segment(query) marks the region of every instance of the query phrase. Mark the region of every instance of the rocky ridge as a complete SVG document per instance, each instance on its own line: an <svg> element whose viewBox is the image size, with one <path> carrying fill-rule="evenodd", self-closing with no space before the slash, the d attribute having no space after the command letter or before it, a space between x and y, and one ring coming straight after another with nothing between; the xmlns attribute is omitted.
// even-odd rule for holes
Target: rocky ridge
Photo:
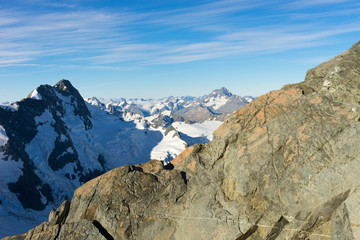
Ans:
<svg viewBox="0 0 360 240"><path fill-rule="evenodd" d="M191 146L164 168L160 162L153 161L139 165L117 168L88 182L76 190L68 214L57 214L64 217L59 221L50 220L24 234L5 239L237 239L360 239L360 184L358 177L360 170L360 85L360 41L346 52L308 71L305 81L298 84L284 86L281 90L273 91L258 98L247 106L242 108L215 131L213 142Z"/></svg>

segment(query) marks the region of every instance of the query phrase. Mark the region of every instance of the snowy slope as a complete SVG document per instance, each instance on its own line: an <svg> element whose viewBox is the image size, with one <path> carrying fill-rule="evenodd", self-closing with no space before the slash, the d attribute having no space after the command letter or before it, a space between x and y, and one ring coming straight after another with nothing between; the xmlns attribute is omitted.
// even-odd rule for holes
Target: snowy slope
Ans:
<svg viewBox="0 0 360 240"><path fill-rule="evenodd" d="M169 127L165 130L161 131L164 136L161 142L155 147L153 149L151 153L151 159L163 160L167 163L178 155L188 146L200 143L206 143L211 141L213 137L213 132L223 123L219 121L204 121L203 123L199 123L189 124L182 122L175 122Z"/></svg>
<svg viewBox="0 0 360 240"><path fill-rule="evenodd" d="M42 100L42 96L38 93L36 89L34 89L31 93L29 97L29 98L38 100Z"/></svg>
<svg viewBox="0 0 360 240"><path fill-rule="evenodd" d="M209 142L211 141L213 137L213 132L223 123L220 121L205 121L201 123L187 124L183 122L176 122L171 125L180 133L181 138L183 138L186 142L186 139L189 146L190 146L197 143L204 143ZM191 141L186 138L192 139Z"/></svg>
<svg viewBox="0 0 360 240"><path fill-rule="evenodd" d="M166 130L160 130L163 135L163 139L152 149L151 154L151 159L161 160L167 163L169 162L179 154L186 148L187 144L184 140L182 140L175 129L167 132L164 131Z"/></svg>
<svg viewBox="0 0 360 240"><path fill-rule="evenodd" d="M216 110L220 108L222 106L226 104L229 100L229 98L225 96L220 96L222 97L216 97L218 98L213 97L209 98L206 99L204 105L208 107L212 107L212 109Z"/></svg>

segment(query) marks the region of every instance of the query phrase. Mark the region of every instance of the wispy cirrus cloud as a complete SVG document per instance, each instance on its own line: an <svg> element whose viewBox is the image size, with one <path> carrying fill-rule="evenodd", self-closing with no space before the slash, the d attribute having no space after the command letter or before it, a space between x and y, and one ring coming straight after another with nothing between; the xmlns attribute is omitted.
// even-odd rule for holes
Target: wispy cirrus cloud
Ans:
<svg viewBox="0 0 360 240"><path fill-rule="evenodd" d="M356 16L358 12L353 8L342 5L342 11L334 9L312 13L300 12L293 13L286 10L278 11L285 8L301 9L313 6L355 3L349 0L315 0L310 2L302 0L294 1L290 4L287 2L273 6L267 1L261 0L250 1L244 0L220 0L188 7L150 11L143 10L95 9L78 8L74 5L67 4L60 6L55 3L56 7L63 7L64 11L58 12L48 11L38 12L21 9L0 9L0 67L32 65L37 67L59 64L63 66L88 67L101 69L134 69L157 64L171 64L213 59L259 51L276 52L302 48L307 48L332 43L331 37L360 32L360 23L358 18L350 25L348 20L333 20L340 16L344 17L344 11L351 15ZM320 22L303 23L297 19L307 19L306 15L312 18L323 18ZM323 22L325 18L333 23L330 26ZM52 5L53 1L47 1L46 5ZM264 16L256 12L267 12Z"/></svg>
<svg viewBox="0 0 360 240"><path fill-rule="evenodd" d="M296 1L292 1L284 6L294 9L300 9L317 6L331 5L334 4L345 4L350 3L355 1L351 0L314 0L310 1L306 0L294 0Z"/></svg>
<svg viewBox="0 0 360 240"><path fill-rule="evenodd" d="M15 11L11 13L7 10L5 14L0 9L0 15L6 15L10 16L11 21L0 26L0 38L2 41L0 44L0 62L14 62L23 63L30 60L39 59L55 55L62 56L70 53L87 55L91 52L93 55L97 51L102 51L107 48L125 40L129 40L130 36L126 31L118 30L124 25L133 20L133 15L91 11L62 13L48 13L36 15L26 12L21 12Z"/></svg>
<svg viewBox="0 0 360 240"><path fill-rule="evenodd" d="M177 9L168 11L156 12L152 13L150 19L147 19L147 23L154 24L159 24L172 27L173 28L189 28L193 30L218 31L224 31L229 30L229 25L234 18L233 14L253 9L267 4L266 1L256 0L252 1L242 0L224 0L220 1L216 1L191 7Z"/></svg>
<svg viewBox="0 0 360 240"><path fill-rule="evenodd" d="M138 65L143 66L157 64L171 64L213 59L229 56L234 56L254 52L279 52L289 50L313 47L331 43L327 38L348 33L360 32L360 24L351 24L329 29L324 29L320 31L316 28L311 29L307 29L303 26L299 26L299 30L292 27L282 28L279 26L273 26L266 28L262 28L247 30L240 30L236 32L220 35L212 41L192 43L175 43L163 44L141 45L133 45L113 50L111 54L97 56L91 59L97 64L106 64L119 62L136 61Z"/></svg>

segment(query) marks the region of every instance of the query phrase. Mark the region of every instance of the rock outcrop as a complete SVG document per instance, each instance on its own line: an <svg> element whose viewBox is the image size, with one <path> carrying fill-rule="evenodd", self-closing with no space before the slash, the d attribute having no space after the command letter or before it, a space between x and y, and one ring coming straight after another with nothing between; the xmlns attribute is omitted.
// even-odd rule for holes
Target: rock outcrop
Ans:
<svg viewBox="0 0 360 240"><path fill-rule="evenodd" d="M65 221L46 222L25 234L6 239L206 239L360 239L360 105L360 42L348 51L308 72L304 82L287 86L262 96L238 111L214 133L214 139L211 143L191 146L164 168L160 162L153 161L135 166L127 166L115 169L89 182L77 189L71 202L70 209Z"/></svg>

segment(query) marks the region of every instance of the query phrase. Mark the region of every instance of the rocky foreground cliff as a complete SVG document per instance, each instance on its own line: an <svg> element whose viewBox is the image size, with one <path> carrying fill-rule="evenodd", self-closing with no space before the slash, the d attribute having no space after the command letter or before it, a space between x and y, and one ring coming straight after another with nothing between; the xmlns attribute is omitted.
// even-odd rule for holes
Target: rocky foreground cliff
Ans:
<svg viewBox="0 0 360 240"><path fill-rule="evenodd" d="M360 42L349 50L309 71L304 82L287 86L262 96L237 112L214 133L214 140L208 144L191 146L164 168L160 162L154 161L135 166L127 166L115 169L89 182L77 189L71 202L64 202L57 211L50 212L49 221L22 235L6 238L11 239L234 239L360 239L360 67Z"/></svg>

